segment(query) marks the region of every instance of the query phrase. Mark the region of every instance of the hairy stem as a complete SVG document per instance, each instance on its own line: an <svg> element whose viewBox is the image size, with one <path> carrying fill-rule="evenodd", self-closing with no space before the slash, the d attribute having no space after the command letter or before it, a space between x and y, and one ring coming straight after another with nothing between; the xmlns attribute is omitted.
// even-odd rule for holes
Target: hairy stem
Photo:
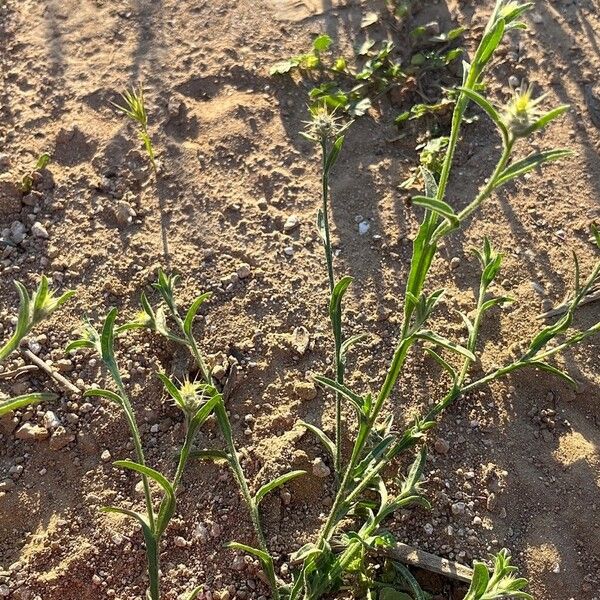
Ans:
<svg viewBox="0 0 600 600"><path fill-rule="evenodd" d="M333 266L333 250L331 240L329 217L329 169L327 165L328 149L327 139L323 139L321 143L322 153L322 200L323 230L324 236L323 243L326 259L330 296L335 288L335 278ZM335 395L335 439L336 453L334 463L334 471L337 480L342 470L342 430L341 407L341 395L336 390ZM332 318L334 338L334 359L335 379L337 383L343 384L344 378L344 367L341 355L342 338L341 319L337 319L337 325Z"/></svg>

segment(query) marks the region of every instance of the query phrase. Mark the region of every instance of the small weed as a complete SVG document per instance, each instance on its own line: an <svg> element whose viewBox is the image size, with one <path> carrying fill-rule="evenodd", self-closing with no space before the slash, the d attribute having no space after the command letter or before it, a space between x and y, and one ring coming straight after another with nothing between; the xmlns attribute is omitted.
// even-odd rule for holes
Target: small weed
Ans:
<svg viewBox="0 0 600 600"><path fill-rule="evenodd" d="M460 48L447 48L464 32L461 27L442 34L430 35L424 26L413 30L410 37L413 47L425 46L412 54L408 65L403 65L395 57L395 45L389 40L378 43L368 37L355 49L355 56L352 61L342 56L335 57L331 51L332 39L324 33L315 39L311 51L277 63L271 69L271 75L282 75L297 71L310 78L316 75L319 80L309 92L310 105L312 109L325 104L329 109L345 112L352 117L363 116L376 98L396 87L420 90L420 78L427 72L444 68L463 54ZM397 118L397 123L426 114L441 111L451 100L444 98L436 104L421 104ZM362 25L363 29L378 21L378 13L371 12L366 15ZM350 64L363 61L359 68L353 68Z"/></svg>
<svg viewBox="0 0 600 600"><path fill-rule="evenodd" d="M22 340L42 321L49 316L75 294L72 290L57 296L50 290L47 278L43 274L36 291L30 294L22 283L15 281L20 300L17 322L14 333L0 349L0 363L7 359L19 346ZM5 400L0 400L0 417L7 413L24 407L30 404L48 400L52 400L56 398L55 394L43 393L32 393Z"/></svg>
<svg viewBox="0 0 600 600"><path fill-rule="evenodd" d="M155 154L151 138L148 132L148 117L145 105L143 87L140 85L138 89L127 90L121 94L124 104L120 105L116 103L112 103L116 108L136 123L139 129L139 137L144 145L147 154L155 177L157 176L157 166L155 158Z"/></svg>
<svg viewBox="0 0 600 600"><path fill-rule="evenodd" d="M397 482L398 494L390 495L380 473L396 458L422 442L447 407L469 392L518 369L532 367L547 371L574 384L572 377L548 361L558 353L600 331L600 323L571 335L567 333L579 304L600 277L600 261L582 283L576 260L575 292L566 314L553 325L544 328L530 341L528 349L519 359L470 381L469 376L476 357L482 320L490 309L513 301L507 297L489 297L489 288L499 273L502 259L486 238L483 248L476 253L482 268L474 316L461 315L467 330L467 344L461 345L436 333L434 310L445 290L425 291L427 276L441 240L464 223L498 187L549 162L567 156L570 152L560 149L541 151L511 163L516 142L538 131L567 110L564 105L544 113L528 87L517 90L508 105L499 111L479 93L485 69L508 29L521 28L520 18L529 6L500 0L496 5L471 64L465 67L464 79L456 98L449 137L437 145L434 173L427 168L431 163L425 160L420 169L425 189L424 195L414 197L411 202L426 209L415 243L405 292L403 321L395 350L383 384L376 394L359 394L344 386L341 349L348 341L342 337L342 300L352 280L348 277L336 278L332 265L327 218L328 178L345 140L333 118L328 121L323 111L313 111L308 136L322 145L322 206L316 219L323 239L331 297L330 308L334 342L334 379L318 374L316 381L334 394L336 405L335 441L314 425L299 423L314 433L330 455L335 468L337 491L329 514L316 540L293 554L293 561L301 565L291 584L281 587L289 599L316 600L339 589L351 576L367 598L381 585L370 566L381 549L394 545L393 536L382 527L384 520L398 510L415 504L428 506L419 484L426 457L425 446L418 453L406 477ZM503 150L492 175L465 208L458 212L445 201L446 190L467 106L471 101L479 105L496 125L503 139ZM392 420L381 418L410 353L419 344L448 374L451 384L436 404L404 431L395 431ZM532 598L522 590L527 580L514 578L506 554L499 553L491 579L485 566L478 562L468 599L512 597ZM341 432L341 398L356 416L356 426ZM341 438L351 435L352 449L348 458L342 457ZM407 576L414 598L426 597L416 582ZM347 532L343 526L351 515L355 528Z"/></svg>
<svg viewBox="0 0 600 600"><path fill-rule="evenodd" d="M51 155L47 153L43 153L39 156L34 168L23 176L20 182L20 189L23 194L28 194L33 188L35 175L47 167L51 159Z"/></svg>

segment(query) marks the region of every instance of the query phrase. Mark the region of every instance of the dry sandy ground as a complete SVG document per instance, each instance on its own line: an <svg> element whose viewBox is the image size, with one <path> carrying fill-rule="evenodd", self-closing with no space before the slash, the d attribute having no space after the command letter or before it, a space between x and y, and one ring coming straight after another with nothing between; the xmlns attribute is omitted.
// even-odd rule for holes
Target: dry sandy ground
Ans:
<svg viewBox="0 0 600 600"><path fill-rule="evenodd" d="M327 369L331 343L326 315L326 280L322 254L313 225L318 199L318 165L311 146L297 134L306 116L306 90L301 82L267 75L273 62L305 49L312 35L327 31L346 52L360 35L360 15L384 3L348 1L336 6L325 0L221 0L215 1L5 0L0 3L0 151L6 155L0 169L14 177L47 149L54 157L36 195L1 206L0 228L20 220L27 235L12 253L2 255L0 321L7 335L15 312L14 277L32 287L44 270L58 286L76 289L77 297L32 338L32 346L82 388L108 382L97 361L82 352L66 360L63 351L85 313L96 321L113 305L129 318L161 265L182 273L181 295L187 304L200 289L216 292L197 329L204 349L217 362L232 356L241 364L237 385L229 401L244 465L254 485L290 467L309 467L322 450L293 424L299 418L331 426L330 402L320 390L314 400L299 399L295 384ZM537 600L600 598L599 345L597 338L565 356L566 367L582 383L577 394L546 373L522 372L452 406L431 439L448 441L449 452L430 455L426 487L434 511L414 511L389 525L400 539L466 563L507 546L526 575ZM441 311L448 334L464 335L454 309L471 310L477 263L468 251L487 235L505 255L504 273L496 289L519 298L510 309L492 314L484 330L483 367L506 362L516 343L528 339L540 324L533 318L549 303L559 302L573 283L571 252L576 251L586 272L594 261L586 224L600 217L600 131L594 126L584 100L584 86L597 82L600 72L598 0L536 0L529 31L509 38L494 65L491 94L505 101L509 76L525 77L549 93L547 104L570 103L571 112L535 142L536 147L570 146L575 157L533 175L493 197L465 230L449 238L433 268L432 285L449 289ZM101 458L129 456L131 446L125 424L114 406L63 397L52 409L74 440L60 450L50 450L47 441L16 440L13 430L27 420L42 424L47 405L3 421L0 451L0 590L15 599L71 600L140 598L146 582L140 534L131 524L98 514L99 505L131 501L136 479L122 474ZM355 276L345 318L348 331L368 331L373 337L349 361L350 380L359 390L376 389L390 357L400 316L399 304L419 215L396 187L416 161L414 135L398 141L392 118L401 110L385 97L350 130L332 185L338 272ZM193 464L187 473L178 511L164 545L165 598L172 599L196 583L206 584L206 598L254 598L266 593L254 566L221 548L226 539L253 540L232 476L216 467ZM139 416L150 463L168 471L181 431L179 415L164 397L153 371L159 367L182 374L186 358L150 335L135 334L122 341L119 354ZM289 487L292 499L273 497L264 510L268 537L283 574L290 552L312 537L331 500L330 482L310 475ZM465 132L449 197L459 206L489 172L498 147L490 125L482 121ZM151 129L163 171L155 187L132 129L110 106L118 91L142 79L147 93ZM397 421L404 422L437 392L434 366L415 352L393 399ZM452 23L468 26L465 44L472 49L491 9L491 0L427 4L414 23L437 18L445 29ZM6 393L53 386L42 375L2 382ZM298 325L308 329L311 344L302 356L290 348L290 335ZM597 302L582 309L579 323L591 325L600 315ZM119 222L124 201L136 212L131 224ZM392 34L400 46L406 31L374 29L374 35ZM34 221L41 222L49 237L29 236ZM284 234L284 221L297 215L300 226ZM246 262L251 275L241 280L232 275ZM369 233L360 236L357 223L368 219ZM452 594L438 586L438 599Z"/></svg>

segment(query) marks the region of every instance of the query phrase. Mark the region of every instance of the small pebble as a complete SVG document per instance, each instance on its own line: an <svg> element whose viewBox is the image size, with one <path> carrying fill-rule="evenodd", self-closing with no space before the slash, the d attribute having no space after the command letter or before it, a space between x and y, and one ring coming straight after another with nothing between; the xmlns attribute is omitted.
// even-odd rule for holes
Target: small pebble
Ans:
<svg viewBox="0 0 600 600"><path fill-rule="evenodd" d="M32 224L31 231L33 236L40 239L48 239L49 235L45 227L41 223L36 221Z"/></svg>
<svg viewBox="0 0 600 600"><path fill-rule="evenodd" d="M298 217L294 215L290 215L286 220L283 227L283 231L285 232L289 232L293 230L297 227L299 226L299 221Z"/></svg>
<svg viewBox="0 0 600 600"><path fill-rule="evenodd" d="M312 471L314 475L320 478L325 478L329 476L331 472L330 468L328 467L320 457L314 459L312 466Z"/></svg>

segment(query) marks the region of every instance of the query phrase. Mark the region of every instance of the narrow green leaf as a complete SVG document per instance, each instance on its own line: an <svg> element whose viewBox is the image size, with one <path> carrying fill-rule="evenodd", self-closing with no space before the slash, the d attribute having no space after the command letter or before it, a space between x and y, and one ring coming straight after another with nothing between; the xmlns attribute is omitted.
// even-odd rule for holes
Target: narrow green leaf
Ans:
<svg viewBox="0 0 600 600"><path fill-rule="evenodd" d="M107 363L115 363L114 350L114 325L117 315L117 308L112 308L107 315L100 335L100 339L102 359Z"/></svg>
<svg viewBox="0 0 600 600"><path fill-rule="evenodd" d="M568 383L572 388L577 389L577 382L569 375L565 372L549 364L542 361L528 361L527 364L553 374L559 377Z"/></svg>
<svg viewBox="0 0 600 600"><path fill-rule="evenodd" d="M323 375L316 375L312 378L320 384L329 388L336 392L338 392L351 401L360 413L362 413L364 405L364 399L350 390L344 385Z"/></svg>
<svg viewBox="0 0 600 600"><path fill-rule="evenodd" d="M168 496L174 497L174 491L170 482L159 472L145 465L140 464L130 460L118 460L113 463L115 466L134 471L144 475L152 479L161 486L161 487Z"/></svg>
<svg viewBox="0 0 600 600"><path fill-rule="evenodd" d="M225 452L220 450L208 450L194 450L190 452L190 457L202 460L210 460L215 461L223 460L229 462L231 457Z"/></svg>
<svg viewBox="0 0 600 600"><path fill-rule="evenodd" d="M94 346L93 342L84 339L80 339L69 343L65 349L65 353L68 353L74 350L81 348L93 348Z"/></svg>
<svg viewBox="0 0 600 600"><path fill-rule="evenodd" d="M258 558L264 564L268 564L272 563L272 559L269 554L261 550L241 543L235 542L228 542L225 547L240 551L242 551L252 555Z"/></svg>
<svg viewBox="0 0 600 600"><path fill-rule="evenodd" d="M332 318L336 315L340 314L341 303L344 295L353 278L349 276L345 276L337 282L333 290L331 297L329 311L330 315Z"/></svg>
<svg viewBox="0 0 600 600"><path fill-rule="evenodd" d="M421 330L415 334L417 338L429 341L436 345L441 346L456 353L460 354L473 361L477 360L475 356L470 350L443 337L438 334L428 330Z"/></svg>
<svg viewBox="0 0 600 600"><path fill-rule="evenodd" d="M59 397L55 394L49 393L32 393L14 397L7 400L0 401L0 417L1 417L8 413L39 402L48 401L52 401Z"/></svg>
<svg viewBox="0 0 600 600"><path fill-rule="evenodd" d="M182 410L185 410L185 404L183 399L179 390L165 373L157 372L158 377L167 391L175 401Z"/></svg>
<svg viewBox="0 0 600 600"><path fill-rule="evenodd" d="M175 507L175 494L171 483L159 472L147 466L128 460L120 460L113 463L116 466L137 472L155 481L164 490L165 495L161 503L156 524L156 537L160 538L173 514Z"/></svg>
<svg viewBox="0 0 600 600"><path fill-rule="evenodd" d="M345 136L341 135L342 136L337 137L333 144L331 149L326 159L324 167L324 172L329 172L330 170L336 162L341 151L344 142Z"/></svg>
<svg viewBox="0 0 600 600"><path fill-rule="evenodd" d="M485 593L487 589L489 581L489 573L485 563L475 562L473 568L473 574L470 586L466 596L465 596L464 600L479 600Z"/></svg>
<svg viewBox="0 0 600 600"><path fill-rule="evenodd" d="M481 95L472 89L463 87L456 88L457 89L482 108L500 130L505 139L508 137L508 130L500 115L490 102Z"/></svg>
<svg viewBox="0 0 600 600"><path fill-rule="evenodd" d="M134 519L141 525L146 548L146 555L148 566L148 572L150 583L150 588L154 590L158 590L159 582L158 555L158 542L157 537L151 529L145 516L134 511L116 507L109 506L100 508L102 512L120 514L127 516Z"/></svg>
<svg viewBox="0 0 600 600"><path fill-rule="evenodd" d="M200 585L188 593L183 596L181 600L195 600L200 593L204 591L204 586Z"/></svg>
<svg viewBox="0 0 600 600"><path fill-rule="evenodd" d="M425 352L433 358L442 368L448 372L454 382L457 378L457 372L450 364L431 348L425 348Z"/></svg>
<svg viewBox="0 0 600 600"><path fill-rule="evenodd" d="M88 390L82 395L85 397L103 397L108 399L114 402L121 407L123 406L123 399L116 393L109 390L93 388L93 389Z"/></svg>
<svg viewBox="0 0 600 600"><path fill-rule="evenodd" d="M412 199L412 203L425 208L439 215L447 220L453 227L457 227L459 224L459 220L457 215L449 204L441 200L424 196L414 196Z"/></svg>
<svg viewBox="0 0 600 600"><path fill-rule="evenodd" d="M297 423L301 426L312 432L320 441L332 459L335 459L336 453L336 449L335 445L331 439L319 428L311 424L301 420Z"/></svg>
<svg viewBox="0 0 600 600"><path fill-rule="evenodd" d="M368 338L369 334L364 333L362 334L358 334L350 337L343 342L340 348L340 354L343 360L351 347L360 342Z"/></svg>
<svg viewBox="0 0 600 600"><path fill-rule="evenodd" d="M481 311L486 311L490 309L495 306L502 306L509 303L514 302L513 298L506 296L502 296L500 297L496 297L488 300L483 303L481 307Z"/></svg>
<svg viewBox="0 0 600 600"><path fill-rule="evenodd" d="M302 475L306 474L306 471L300 470L296 470L287 473L276 478L270 482L260 487L253 498L257 506L265 496L270 492L284 485L288 482Z"/></svg>
<svg viewBox="0 0 600 600"><path fill-rule="evenodd" d="M495 24L484 36L481 42L474 60L474 64L480 69L487 63L503 38L505 26L505 22L503 19L499 19Z"/></svg>
<svg viewBox="0 0 600 600"><path fill-rule="evenodd" d="M494 187L498 187L513 179L531 171L545 163L563 158L572 155L571 150L565 149L555 149L532 154L523 159L512 164L499 174L494 183Z"/></svg>
<svg viewBox="0 0 600 600"><path fill-rule="evenodd" d="M421 166L420 169L424 183L425 196L431 198L436 198L438 193L438 185L434 175L427 167Z"/></svg>
<svg viewBox="0 0 600 600"><path fill-rule="evenodd" d="M525 136L529 135L532 133L540 130L550 122L555 119L564 114L570 107L569 105L562 105L555 108L546 113L536 121L528 128L527 128L523 134Z"/></svg>
<svg viewBox="0 0 600 600"><path fill-rule="evenodd" d="M202 305L205 301L211 298L212 293L206 292L195 299L187 313L184 321L184 325L183 329L186 336L191 337L192 333L192 327L193 321L198 311Z"/></svg>

